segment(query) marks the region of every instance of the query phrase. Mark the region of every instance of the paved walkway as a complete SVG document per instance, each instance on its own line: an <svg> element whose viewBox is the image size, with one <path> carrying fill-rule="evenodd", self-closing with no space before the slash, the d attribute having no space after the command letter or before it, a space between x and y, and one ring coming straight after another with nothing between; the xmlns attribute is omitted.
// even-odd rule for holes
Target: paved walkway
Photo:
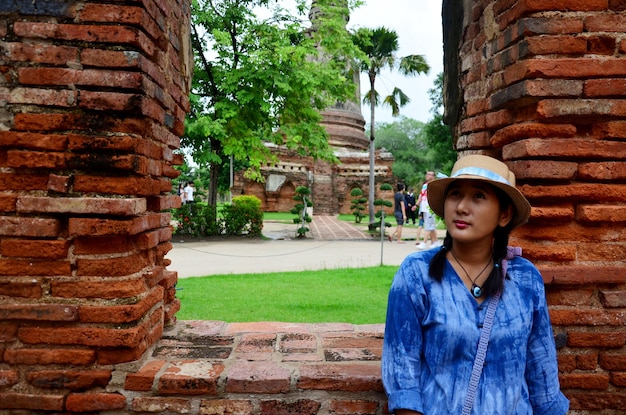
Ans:
<svg viewBox="0 0 626 415"><path fill-rule="evenodd" d="M221 274L266 273L270 272L300 271L326 269L355 268L385 265L399 266L405 257L415 251L416 227L405 227L404 232L406 239L404 244L399 244L365 234L361 229L365 229L329 216L315 216L309 225L311 235L304 239L295 238L296 225L276 222L264 222L263 234L269 239L238 239L185 242L178 241L173 237L173 248L166 256L172 262L168 269L178 272L180 278Z"/></svg>

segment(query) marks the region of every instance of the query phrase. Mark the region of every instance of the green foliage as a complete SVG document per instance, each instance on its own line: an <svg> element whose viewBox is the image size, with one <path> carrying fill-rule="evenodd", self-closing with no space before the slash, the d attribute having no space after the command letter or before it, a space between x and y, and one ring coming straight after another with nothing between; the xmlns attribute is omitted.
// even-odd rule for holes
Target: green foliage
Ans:
<svg viewBox="0 0 626 415"><path fill-rule="evenodd" d="M204 277L179 279L177 286L177 297L181 302L181 308L177 315L180 320L216 320L232 322L284 321L313 323L334 322L340 321L353 324L371 324L384 323L388 292L397 266L378 266L354 269L331 269L301 272L288 272L234 275L215 275ZM208 292L224 293L213 298L207 302Z"/></svg>
<svg viewBox="0 0 626 415"><path fill-rule="evenodd" d="M172 218L176 225L174 232L177 235L187 235L196 237L205 236L214 236L221 235L223 231L223 222L216 217L215 209L203 203L185 204L179 208L172 211Z"/></svg>
<svg viewBox="0 0 626 415"><path fill-rule="evenodd" d="M430 100L432 104L431 112L434 116L426 125L424 129L426 139L425 142L429 149L429 152L432 156L433 170L449 174L453 165L457 158L457 153L453 143L453 135L450 127L444 124L443 119L443 73L440 73L435 81L434 87L428 91Z"/></svg>
<svg viewBox="0 0 626 415"><path fill-rule="evenodd" d="M312 219L308 212L308 208L313 205L310 199L310 189L305 186L298 186L295 190L295 194L292 199L298 203L291 209L291 213L297 215L293 220L294 223L298 224L296 231L296 236L303 239L310 230L305 224L312 222Z"/></svg>
<svg viewBox="0 0 626 415"><path fill-rule="evenodd" d="M227 235L237 236L246 235L250 237L258 237L262 235L263 221L263 212L261 209L261 201L255 196L242 195L233 198L231 205L224 205L222 212L224 220L224 228Z"/></svg>
<svg viewBox="0 0 626 415"><path fill-rule="evenodd" d="M366 208L365 205L367 202L367 198L363 197L363 191L358 188L353 188L350 193L351 197L353 197L350 208L354 216L355 223L360 223L362 219L366 216L363 212Z"/></svg>
<svg viewBox="0 0 626 415"><path fill-rule="evenodd" d="M355 86L347 70L349 58L360 54L345 28L349 8L357 5L356 1L342 2L335 6L335 0L316 0L317 13L325 18L314 20L315 31L305 26L303 16L308 12L305 0L297 0L297 14L289 13L278 1L264 0L192 0L192 43L195 59L190 100L191 110L187 118L182 146L189 149L195 163L202 167L210 166L209 205L215 205L219 179L227 165L229 156L233 156L237 167L245 168L247 177L261 181L260 166L277 160L266 144L270 143L283 145L301 155L332 161L336 161L325 130L319 123L321 117L319 111L339 101L344 101L355 97Z"/></svg>

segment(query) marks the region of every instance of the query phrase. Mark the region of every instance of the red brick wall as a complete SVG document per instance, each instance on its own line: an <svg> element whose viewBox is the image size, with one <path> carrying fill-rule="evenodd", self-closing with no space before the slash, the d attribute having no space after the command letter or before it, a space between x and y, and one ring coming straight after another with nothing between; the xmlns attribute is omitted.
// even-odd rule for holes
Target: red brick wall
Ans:
<svg viewBox="0 0 626 415"><path fill-rule="evenodd" d="M515 172L522 190L533 206L530 222L515 234L514 243L523 246L524 254L538 265L546 282L559 353L562 386L577 413L623 414L626 407L626 223L626 79L626 4L622 1L568 1L493 0L472 2L471 10L466 10L468 25L460 46L460 84L463 97L459 122L456 127L458 150L462 153L479 152L492 154L506 161Z"/></svg>
<svg viewBox="0 0 626 415"><path fill-rule="evenodd" d="M138 361L160 340L164 327L173 322L179 303L175 296L176 272L167 270L171 234L169 209L180 203L176 196L170 196L171 181L177 174L173 167L182 160L172 152L178 148L188 104L190 74L189 35L189 8L186 2L152 0L97 2L49 1L1 2L0 7L0 409L84 412L90 410L123 409L127 398L114 389L116 364Z"/></svg>

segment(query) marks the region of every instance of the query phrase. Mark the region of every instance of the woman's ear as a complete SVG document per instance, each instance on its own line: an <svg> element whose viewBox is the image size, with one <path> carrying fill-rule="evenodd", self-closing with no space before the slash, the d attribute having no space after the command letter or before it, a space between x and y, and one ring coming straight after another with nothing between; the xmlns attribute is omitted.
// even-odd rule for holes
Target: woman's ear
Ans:
<svg viewBox="0 0 626 415"><path fill-rule="evenodd" d="M504 227L510 223L513 217L513 206L509 205L506 209L502 210L501 211L500 215L499 224L500 227Z"/></svg>

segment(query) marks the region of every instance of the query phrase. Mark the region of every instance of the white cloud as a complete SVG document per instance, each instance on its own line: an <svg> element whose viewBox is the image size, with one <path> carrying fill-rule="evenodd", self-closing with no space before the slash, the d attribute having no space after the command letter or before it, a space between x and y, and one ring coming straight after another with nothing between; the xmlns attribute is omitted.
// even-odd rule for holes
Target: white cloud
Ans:
<svg viewBox="0 0 626 415"><path fill-rule="evenodd" d="M427 89L431 89L438 74L443 71L443 45L441 11L442 0L366 0L366 4L352 12L348 28L364 27L375 28L383 26L397 32L400 46L397 56L404 56L414 54L423 55L431 68L429 75L420 75L416 77L407 77L387 71L382 73L376 80L376 88L381 95L388 95L394 87L398 87L410 97L411 102L400 110L400 114L426 123L432 116L430 113L431 103L428 98ZM393 121L390 108L381 106L376 108L376 122L389 122ZM361 76L361 94L369 87L369 82L366 77ZM369 108L363 108L363 114L369 123Z"/></svg>

